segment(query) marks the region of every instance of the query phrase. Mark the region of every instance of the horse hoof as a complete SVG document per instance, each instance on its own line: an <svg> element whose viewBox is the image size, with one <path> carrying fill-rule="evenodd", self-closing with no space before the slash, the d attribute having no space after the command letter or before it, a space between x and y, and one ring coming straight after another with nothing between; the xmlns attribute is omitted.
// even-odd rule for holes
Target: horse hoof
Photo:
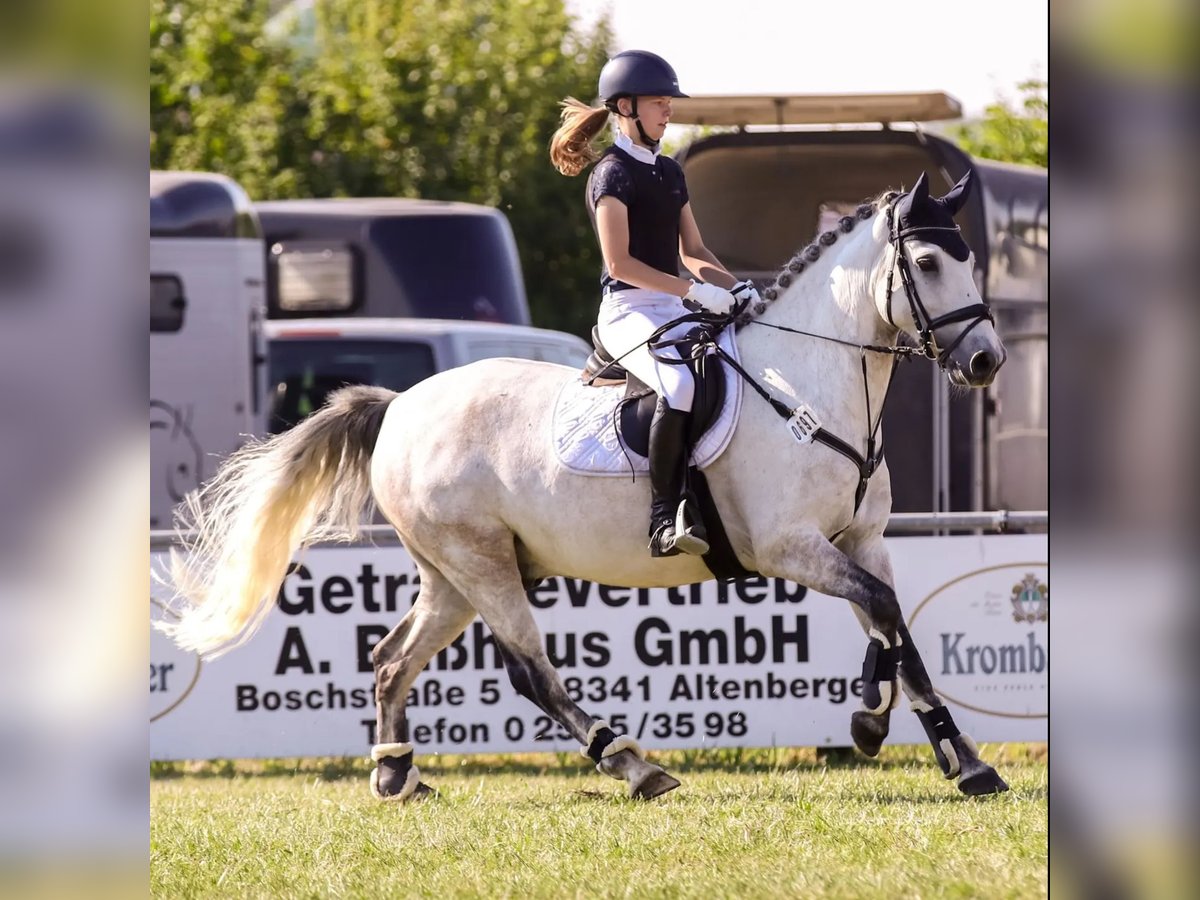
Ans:
<svg viewBox="0 0 1200 900"><path fill-rule="evenodd" d="M438 791L423 782L419 782L408 800L415 801L430 799L436 799L441 796Z"/></svg>
<svg viewBox="0 0 1200 900"><path fill-rule="evenodd" d="M852 714L851 729L851 736L858 749L868 757L876 757L880 751L882 744L888 733L889 727L889 716L878 716L862 711L856 711Z"/></svg>
<svg viewBox="0 0 1200 900"><path fill-rule="evenodd" d="M384 784L380 783L379 768L372 770L369 779L370 793L378 800L393 803L402 803L439 797L437 791L419 780L412 788L410 792L404 793L407 780L396 785L396 779L386 778ZM420 774L414 770L409 771L409 779Z"/></svg>
<svg viewBox="0 0 1200 900"><path fill-rule="evenodd" d="M992 767L986 765L983 769L961 777L958 782L958 787L961 792L970 796L981 796L1009 791L1009 786Z"/></svg>
<svg viewBox="0 0 1200 900"><path fill-rule="evenodd" d="M681 782L660 768L655 767L654 771L641 780L637 785L631 787L631 798L641 800L649 800L662 795L680 786Z"/></svg>

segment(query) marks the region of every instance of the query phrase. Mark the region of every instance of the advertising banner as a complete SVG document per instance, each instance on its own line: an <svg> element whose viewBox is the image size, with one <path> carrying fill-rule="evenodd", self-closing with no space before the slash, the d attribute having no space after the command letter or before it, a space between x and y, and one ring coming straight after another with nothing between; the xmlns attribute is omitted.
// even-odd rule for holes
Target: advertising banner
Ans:
<svg viewBox="0 0 1200 900"><path fill-rule="evenodd" d="M846 600L819 595L791 582L760 577L727 584L712 582L672 589L631 589L559 577L546 580L527 595L548 651L571 696L588 712L635 736L646 749L746 746L849 746L850 713L859 707L865 637ZM402 547L355 547L310 549L292 568L261 631L249 643L209 663L180 650L156 630L151 636L151 758L188 759L366 754L375 740L374 686L370 650L409 609L420 587L415 567ZM930 675L963 729L980 741L1038 741L1047 739L1049 597L1046 534L888 538L901 605ZM408 696L410 736L419 754L575 750L578 742L512 689L491 635L479 620L428 665ZM904 700L892 716L891 743L925 743L924 733ZM151 619L169 616L160 585L151 596Z"/></svg>

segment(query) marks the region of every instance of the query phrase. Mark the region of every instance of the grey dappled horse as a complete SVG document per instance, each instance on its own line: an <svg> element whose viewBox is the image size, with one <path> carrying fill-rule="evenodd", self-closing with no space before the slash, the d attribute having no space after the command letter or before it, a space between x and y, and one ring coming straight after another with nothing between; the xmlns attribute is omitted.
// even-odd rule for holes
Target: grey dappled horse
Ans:
<svg viewBox="0 0 1200 900"><path fill-rule="evenodd" d="M182 619L168 628L180 645L211 656L247 641L267 615L294 553L314 541L353 538L373 499L395 528L421 574L420 594L401 622L374 648L378 743L372 750L371 791L381 799L409 799L430 793L414 764L405 713L406 694L423 667L480 615L494 634L514 687L578 739L601 772L628 781L633 797L651 798L679 786L676 779L645 759L640 747L573 703L547 657L524 587L551 574L642 587L676 586L712 577L702 560L688 555L652 559L645 546L648 479L633 481L576 475L557 464L549 439L556 392L579 373L550 363L489 359L433 376L401 394L370 387L346 387L294 430L239 450L185 507L179 524L196 535L172 561L171 579L182 600ZM971 186L970 174L943 198L930 197L924 174L908 194L886 194L824 234L788 264L757 309L741 311L737 341L748 389L734 437L705 474L737 558L745 568L848 599L868 635L862 710L852 713L851 734L858 748L873 757L887 734L899 676L944 771L967 794L993 793L1008 788L967 735L960 733L934 688L904 622L883 537L891 507L890 482L876 432L897 354L915 352L937 361L954 384L972 387L989 385L1006 356L972 278L973 260L953 221ZM780 420L806 404L823 431L813 440L812 421ZM916 345L895 345L902 332Z"/></svg>

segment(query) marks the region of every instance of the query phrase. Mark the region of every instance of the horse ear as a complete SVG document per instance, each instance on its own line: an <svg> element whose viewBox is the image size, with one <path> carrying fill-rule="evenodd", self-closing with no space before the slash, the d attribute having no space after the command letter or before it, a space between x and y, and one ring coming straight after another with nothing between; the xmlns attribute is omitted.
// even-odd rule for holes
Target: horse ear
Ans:
<svg viewBox="0 0 1200 900"><path fill-rule="evenodd" d="M925 203L928 199L928 181L926 173L923 171L910 192L910 206L917 207Z"/></svg>
<svg viewBox="0 0 1200 900"><path fill-rule="evenodd" d="M970 168L954 187L944 196L935 200L952 216L956 215L964 205L971 191L974 181L974 170Z"/></svg>

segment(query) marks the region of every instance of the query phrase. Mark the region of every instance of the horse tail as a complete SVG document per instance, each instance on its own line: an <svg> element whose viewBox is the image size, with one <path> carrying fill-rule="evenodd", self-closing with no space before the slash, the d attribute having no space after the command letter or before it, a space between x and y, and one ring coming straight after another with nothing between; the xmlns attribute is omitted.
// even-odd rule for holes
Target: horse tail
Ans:
<svg viewBox="0 0 1200 900"><path fill-rule="evenodd" d="M201 491L190 493L176 516L176 526L186 534L181 551L172 550L169 566L170 585L184 602L176 620L156 623L181 646L211 659L246 642L260 628L296 551L317 541L349 541L357 537L364 515L374 508L370 479L370 460L388 406L396 393L383 388L352 385L334 392L323 407L294 428L268 440L254 440L231 454Z"/></svg>

